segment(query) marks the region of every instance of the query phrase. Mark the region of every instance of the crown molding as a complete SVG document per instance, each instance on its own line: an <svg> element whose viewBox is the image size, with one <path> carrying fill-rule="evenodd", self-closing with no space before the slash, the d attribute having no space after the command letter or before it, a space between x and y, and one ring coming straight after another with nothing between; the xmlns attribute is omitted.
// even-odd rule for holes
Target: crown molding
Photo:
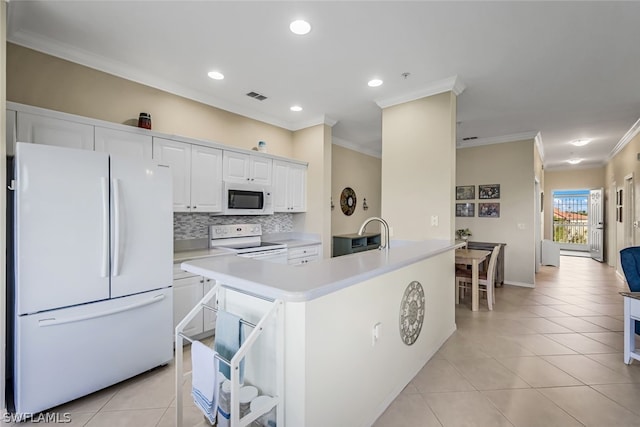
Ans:
<svg viewBox="0 0 640 427"><path fill-rule="evenodd" d="M373 149L367 146L342 139L338 137L332 136L332 143L339 146L367 155L378 158L382 157L381 149Z"/></svg>
<svg viewBox="0 0 640 427"><path fill-rule="evenodd" d="M480 138L468 141L457 141L457 148L470 148L478 146L489 145L493 144L513 142L533 139L540 150L542 149L542 143L540 133L536 131L526 132L501 136ZM541 151L541 156L543 155Z"/></svg>
<svg viewBox="0 0 640 427"><path fill-rule="evenodd" d="M445 79L433 82L419 90L403 95L375 101L380 108L385 108L404 103L450 91L454 93L456 96L462 93L466 87L456 75Z"/></svg>
<svg viewBox="0 0 640 427"><path fill-rule="evenodd" d="M602 168L606 166L606 162L592 162L584 163L585 162L575 165L566 164L562 164L547 166L544 167L545 172L565 171L572 170L578 170L597 169Z"/></svg>
<svg viewBox="0 0 640 427"><path fill-rule="evenodd" d="M322 116L302 122L296 124L292 126L290 130L296 131L318 125L327 125L331 127L335 126L338 121L329 117L323 114Z"/></svg>
<svg viewBox="0 0 640 427"><path fill-rule="evenodd" d="M614 157L632 140L640 133L640 119L638 119L625 134L615 146L609 154L606 160L608 162Z"/></svg>
<svg viewBox="0 0 640 427"><path fill-rule="evenodd" d="M271 115L260 112L226 101L214 97L136 69L120 62L105 58L99 55L58 42L51 39L44 38L29 31L18 30L7 33L7 41L42 53L75 63L112 75L201 103L252 119L293 131L320 124L335 125L337 121L325 116L303 122L294 122L284 121Z"/></svg>

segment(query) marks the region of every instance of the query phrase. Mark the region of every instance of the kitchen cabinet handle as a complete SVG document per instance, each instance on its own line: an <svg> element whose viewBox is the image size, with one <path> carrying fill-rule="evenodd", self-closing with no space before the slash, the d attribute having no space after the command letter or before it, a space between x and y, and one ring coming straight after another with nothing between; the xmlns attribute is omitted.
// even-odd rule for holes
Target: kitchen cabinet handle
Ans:
<svg viewBox="0 0 640 427"><path fill-rule="evenodd" d="M108 182L106 177L102 177L101 180L102 200L103 222L102 236L103 240L103 251L101 269L100 277L106 278L108 274L109 252L109 199Z"/></svg>
<svg viewBox="0 0 640 427"><path fill-rule="evenodd" d="M121 210L120 195L119 180L114 178L112 181L114 194L113 198L114 206L114 239L113 266L112 276L115 277L119 275L120 267L120 257L121 225Z"/></svg>

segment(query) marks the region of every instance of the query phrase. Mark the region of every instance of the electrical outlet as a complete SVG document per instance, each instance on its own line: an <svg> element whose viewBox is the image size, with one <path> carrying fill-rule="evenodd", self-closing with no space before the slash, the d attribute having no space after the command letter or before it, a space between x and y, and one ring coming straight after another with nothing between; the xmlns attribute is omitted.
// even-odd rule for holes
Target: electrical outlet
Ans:
<svg viewBox="0 0 640 427"><path fill-rule="evenodd" d="M431 218L431 226L438 226L439 221L439 217L436 215L432 215Z"/></svg>
<svg viewBox="0 0 640 427"><path fill-rule="evenodd" d="M372 346L375 346L376 343L380 337L381 331L381 323L379 322L373 326L372 335Z"/></svg>

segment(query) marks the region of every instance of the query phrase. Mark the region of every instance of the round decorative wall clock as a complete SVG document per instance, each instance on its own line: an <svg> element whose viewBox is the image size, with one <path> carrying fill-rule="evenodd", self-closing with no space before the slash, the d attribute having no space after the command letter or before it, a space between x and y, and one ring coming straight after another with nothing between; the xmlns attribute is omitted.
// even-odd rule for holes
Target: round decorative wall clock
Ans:
<svg viewBox="0 0 640 427"><path fill-rule="evenodd" d="M407 345L412 345L417 339L421 331L424 319L425 311L425 295L422 285L417 281L413 281L407 286L402 299L400 309L400 335L403 341Z"/></svg>
<svg viewBox="0 0 640 427"><path fill-rule="evenodd" d="M349 187L345 187L341 193L340 202L341 208L343 213L348 216L352 215L355 210L356 202L356 195L354 190Z"/></svg>

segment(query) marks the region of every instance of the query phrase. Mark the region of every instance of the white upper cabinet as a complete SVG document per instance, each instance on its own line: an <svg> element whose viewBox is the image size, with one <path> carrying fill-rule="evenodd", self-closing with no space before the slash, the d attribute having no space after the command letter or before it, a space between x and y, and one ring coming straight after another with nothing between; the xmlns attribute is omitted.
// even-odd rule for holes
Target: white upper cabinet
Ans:
<svg viewBox="0 0 640 427"><path fill-rule="evenodd" d="M277 160L275 160L273 165L274 183L273 187L274 207L274 212L306 212L306 185L307 167L300 164Z"/></svg>
<svg viewBox="0 0 640 427"><path fill-rule="evenodd" d="M222 210L222 150L160 138L153 138L153 158L161 164L169 166L172 170L174 208L174 212L218 212Z"/></svg>
<svg viewBox="0 0 640 427"><path fill-rule="evenodd" d="M94 150L94 126L51 117L43 116L19 111L17 114L17 141L58 146L70 148Z"/></svg>
<svg viewBox="0 0 640 427"><path fill-rule="evenodd" d="M105 152L113 155L150 160L152 159L152 137L148 135L95 126L95 151Z"/></svg>
<svg viewBox="0 0 640 427"><path fill-rule="evenodd" d="M191 153L191 212L218 212L222 210L222 162L223 154L222 150L192 144Z"/></svg>
<svg viewBox="0 0 640 427"><path fill-rule="evenodd" d="M223 177L226 181L258 183L268 185L272 185L272 160L268 158L230 151L225 150L223 164Z"/></svg>

